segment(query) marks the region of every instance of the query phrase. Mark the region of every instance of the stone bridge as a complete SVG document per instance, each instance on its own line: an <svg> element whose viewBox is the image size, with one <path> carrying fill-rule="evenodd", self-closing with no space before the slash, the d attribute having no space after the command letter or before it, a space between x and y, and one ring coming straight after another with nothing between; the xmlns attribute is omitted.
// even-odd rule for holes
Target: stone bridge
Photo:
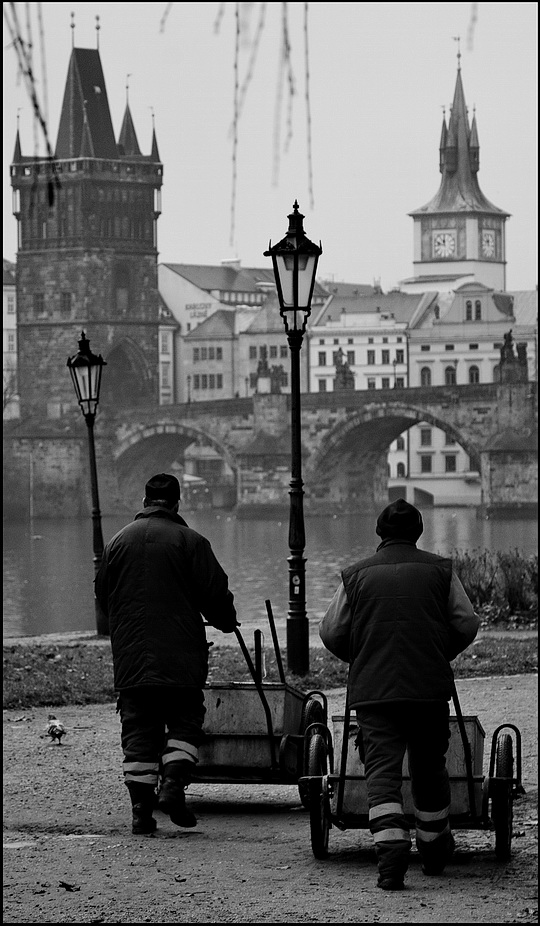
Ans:
<svg viewBox="0 0 540 926"><path fill-rule="evenodd" d="M301 398L302 458L306 513L343 510L378 510L388 502L386 453L390 444L405 430L423 421L443 430L464 448L481 475L482 507L488 512L534 510L537 503L537 383L490 384L305 394ZM143 486L149 473L184 467L187 447L211 458L217 470L213 479L214 504L235 508L240 516L260 516L264 510L288 509L290 474L290 395L256 395L251 398L162 406L123 408L117 415L100 406L95 431L101 509L103 514L131 512L140 506ZM86 428L79 414L56 422L24 423L4 429L4 515L28 506L35 517L57 515L59 505L76 515L89 513L89 479Z"/></svg>
<svg viewBox="0 0 540 926"><path fill-rule="evenodd" d="M387 503L387 454L389 445L405 430L422 421L441 429L461 445L481 474L482 500L486 508L527 507L537 501L537 383L495 384L304 394L301 401L303 462L306 511L342 504L350 510L356 507L376 509ZM231 483L238 512L275 506L287 506L290 475L290 395L256 395L251 398L133 410L133 414L109 420L107 427L111 459L121 484L142 486L147 472L166 469L181 459L188 445L210 448L223 463L221 484Z"/></svg>

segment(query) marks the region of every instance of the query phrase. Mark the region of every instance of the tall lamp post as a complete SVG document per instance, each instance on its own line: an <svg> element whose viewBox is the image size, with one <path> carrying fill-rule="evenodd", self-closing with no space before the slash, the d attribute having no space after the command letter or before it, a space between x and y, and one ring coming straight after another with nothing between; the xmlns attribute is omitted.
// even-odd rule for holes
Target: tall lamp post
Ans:
<svg viewBox="0 0 540 926"><path fill-rule="evenodd" d="M311 302L319 257L323 251L321 245L317 246L306 237L303 227L303 217L295 200L292 213L288 216L289 226L286 236L273 247L269 242L269 248L263 256L271 256L281 314L291 353L291 466L289 534L289 608L287 622L287 652L288 668L297 675L305 675L309 670L309 624L306 613L305 560L304 556L305 540L301 451L300 351L307 322L311 312Z"/></svg>
<svg viewBox="0 0 540 926"><path fill-rule="evenodd" d="M94 434L94 425L100 392L102 369L106 364L101 355L97 356L90 351L90 343L83 330L79 344L79 351L67 361L77 398L88 429L88 434L92 503L94 570L96 575L101 564L104 549L99 502ZM109 632L108 621L95 598L96 627L98 635L108 636Z"/></svg>

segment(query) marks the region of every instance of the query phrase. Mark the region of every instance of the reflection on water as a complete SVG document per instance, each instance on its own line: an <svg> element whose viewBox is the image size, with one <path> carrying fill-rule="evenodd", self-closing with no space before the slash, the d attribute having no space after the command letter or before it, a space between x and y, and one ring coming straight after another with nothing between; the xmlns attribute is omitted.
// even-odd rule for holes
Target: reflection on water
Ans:
<svg viewBox="0 0 540 926"><path fill-rule="evenodd" d="M95 630L91 520L57 519L4 525L4 637L71 631ZM232 515L210 511L198 511L185 515L188 524L208 537L218 558L227 572L241 621L267 621L265 600L270 599L278 627L284 623L288 607L288 522L238 520ZM373 517L362 518L355 515L330 518L306 517L306 555L307 610L311 622L318 623L338 583L341 568L362 556L370 554L378 543ZM525 556L537 552L537 526L535 520L480 520L473 509L430 509L423 512L425 529L418 546L445 555L457 550L521 551ZM130 519L104 517L103 534L105 542Z"/></svg>

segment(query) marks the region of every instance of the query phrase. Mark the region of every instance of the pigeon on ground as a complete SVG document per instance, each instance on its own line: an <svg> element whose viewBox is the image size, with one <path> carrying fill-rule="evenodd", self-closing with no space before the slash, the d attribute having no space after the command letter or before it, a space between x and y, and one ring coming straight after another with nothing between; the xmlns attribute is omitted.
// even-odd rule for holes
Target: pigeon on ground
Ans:
<svg viewBox="0 0 540 926"><path fill-rule="evenodd" d="M57 742L60 746L62 737L67 734L66 733L64 726L61 722L59 722L55 715L50 712L48 716L47 734L53 743Z"/></svg>

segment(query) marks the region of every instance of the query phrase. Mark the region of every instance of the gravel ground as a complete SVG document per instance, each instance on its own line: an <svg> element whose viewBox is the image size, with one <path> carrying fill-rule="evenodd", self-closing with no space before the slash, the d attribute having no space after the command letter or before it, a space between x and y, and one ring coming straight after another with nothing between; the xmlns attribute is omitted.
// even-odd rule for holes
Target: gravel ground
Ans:
<svg viewBox="0 0 540 926"><path fill-rule="evenodd" d="M413 852L405 891L397 894L378 891L371 838L367 830L331 828L328 859L319 862L311 853L309 815L302 807L296 786L266 785L193 784L187 794L200 822L194 830L181 830L157 811L158 829L152 837L132 836L127 792L122 782L119 723L114 704L67 707L57 713L68 731L62 746L53 745L44 737L47 709L4 711L4 923L343 923L537 923L537 676L528 675L459 680L457 684L463 714L477 715L485 731L484 772L486 776L492 732L502 723L515 723L521 731L524 796L513 802L514 826L511 861L502 864L494 858L494 833L482 829L458 830L456 859L441 877L423 877L417 854ZM343 712L344 691L329 692L329 715Z"/></svg>

